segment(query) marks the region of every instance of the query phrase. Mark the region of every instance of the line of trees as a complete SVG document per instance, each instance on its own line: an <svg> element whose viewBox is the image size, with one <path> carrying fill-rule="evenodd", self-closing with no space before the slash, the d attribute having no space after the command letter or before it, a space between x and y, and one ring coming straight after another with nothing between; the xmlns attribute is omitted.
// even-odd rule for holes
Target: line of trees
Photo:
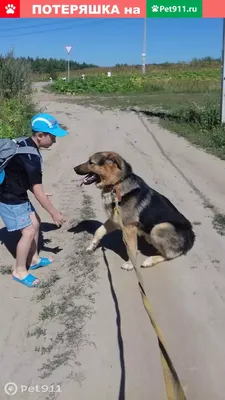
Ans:
<svg viewBox="0 0 225 400"><path fill-rule="evenodd" d="M46 73L50 74L58 72L62 72L67 70L67 61L66 59L62 59L48 58L50 59L36 57L38 58L27 57L25 60L26 60L31 64L31 68L34 73ZM70 70L78 70L86 68L95 68L99 66L96 66L98 65L85 63L85 62L81 63L75 62L77 61L70 60Z"/></svg>
<svg viewBox="0 0 225 400"><path fill-rule="evenodd" d="M63 72L67 70L67 59L60 59L50 58L48 59L44 58L20 57L16 57L17 60L24 65L29 65L33 73L47 74L52 75L56 73ZM70 59L70 70L80 70L90 68L97 68L98 66L94 64L90 64L83 62L84 63L79 63ZM14 59L14 54L11 52L5 56L0 55L0 63L4 63L4 60L10 58Z"/></svg>

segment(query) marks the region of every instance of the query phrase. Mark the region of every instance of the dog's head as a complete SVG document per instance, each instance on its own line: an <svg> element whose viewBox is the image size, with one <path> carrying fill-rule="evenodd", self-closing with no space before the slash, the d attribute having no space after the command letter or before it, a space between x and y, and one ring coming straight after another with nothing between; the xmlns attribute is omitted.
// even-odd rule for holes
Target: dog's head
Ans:
<svg viewBox="0 0 225 400"><path fill-rule="evenodd" d="M114 152L97 152L90 157L88 161L73 168L78 175L86 175L82 183L86 185L91 184L95 182L96 186L100 189L107 187L112 186L119 182L123 181L126 177L132 173L132 169L130 165L118 154Z"/></svg>

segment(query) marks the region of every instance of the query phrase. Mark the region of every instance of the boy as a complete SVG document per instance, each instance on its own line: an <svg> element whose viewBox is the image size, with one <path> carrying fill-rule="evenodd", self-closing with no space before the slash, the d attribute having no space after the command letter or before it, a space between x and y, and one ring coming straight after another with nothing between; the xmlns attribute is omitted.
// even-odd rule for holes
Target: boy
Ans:
<svg viewBox="0 0 225 400"><path fill-rule="evenodd" d="M56 137L63 137L69 133L60 128L58 122L53 116L44 113L35 115L31 120L32 136L19 143L20 146L31 146L37 149L38 154L18 154L13 157L5 168L5 177L3 181L0 185L0 215L8 231L13 231L20 230L21 234L21 238L17 244L16 255L16 266L12 274L13 279L29 287L35 287L40 283L38 279L27 271L27 264L30 271L51 264L52 260L45 258L40 258L38 254L38 242L40 223L40 219L29 200L27 191L30 190L40 204L51 216L54 222L57 226L61 226L64 221L62 214L55 208L43 190L42 183L41 155L39 151L40 148L48 148L56 142Z"/></svg>

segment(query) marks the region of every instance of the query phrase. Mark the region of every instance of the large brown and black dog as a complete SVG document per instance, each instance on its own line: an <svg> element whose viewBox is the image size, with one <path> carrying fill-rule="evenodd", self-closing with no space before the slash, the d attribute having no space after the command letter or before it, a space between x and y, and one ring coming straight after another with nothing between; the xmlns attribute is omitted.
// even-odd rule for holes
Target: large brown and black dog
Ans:
<svg viewBox="0 0 225 400"><path fill-rule="evenodd" d="M138 176L133 173L131 165L122 158L119 154L112 152L98 152L91 156L88 161L73 168L78 175L86 175L82 183L88 185L95 182L97 188L101 189L104 208L109 219L96 230L93 239L87 249L88 252L94 251L103 237L108 233L116 229L121 229L126 237L126 243L129 260L121 268L132 271L133 267L131 260L136 260L137 250L137 235L141 236L157 250L158 255L147 258L142 265L142 267L149 267L166 260L170 260L187 253L193 247L195 240L195 235L191 224L176 208L167 198L151 188ZM121 212L122 224L115 212L115 195L119 203Z"/></svg>

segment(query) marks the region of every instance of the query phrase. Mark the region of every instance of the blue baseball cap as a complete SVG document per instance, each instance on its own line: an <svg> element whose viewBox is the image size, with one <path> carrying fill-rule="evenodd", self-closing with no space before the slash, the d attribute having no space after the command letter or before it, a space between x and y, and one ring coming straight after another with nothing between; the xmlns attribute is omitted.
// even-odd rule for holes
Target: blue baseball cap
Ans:
<svg viewBox="0 0 225 400"><path fill-rule="evenodd" d="M31 129L36 132L50 133L51 134L57 137L62 137L67 136L68 132L62 129L59 124L55 117L49 114L43 113L39 113L32 117L31 122Z"/></svg>

